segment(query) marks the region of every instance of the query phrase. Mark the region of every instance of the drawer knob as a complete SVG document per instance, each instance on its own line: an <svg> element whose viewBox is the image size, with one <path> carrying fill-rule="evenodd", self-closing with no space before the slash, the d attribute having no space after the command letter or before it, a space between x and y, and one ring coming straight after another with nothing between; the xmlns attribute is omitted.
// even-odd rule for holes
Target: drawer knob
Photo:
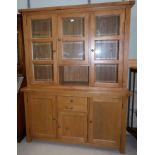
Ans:
<svg viewBox="0 0 155 155"><path fill-rule="evenodd" d="M89 123L93 123L93 121L89 121Z"/></svg>
<svg viewBox="0 0 155 155"><path fill-rule="evenodd" d="M70 101L71 102L73 102L72 98Z"/></svg>

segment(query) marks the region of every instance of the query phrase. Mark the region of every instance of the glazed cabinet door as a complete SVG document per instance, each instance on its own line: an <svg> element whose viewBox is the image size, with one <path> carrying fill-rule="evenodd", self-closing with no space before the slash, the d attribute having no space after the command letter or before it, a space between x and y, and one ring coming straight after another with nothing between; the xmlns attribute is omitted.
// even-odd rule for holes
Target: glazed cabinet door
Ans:
<svg viewBox="0 0 155 155"><path fill-rule="evenodd" d="M55 101L55 97L43 96L35 95L37 96L30 96L29 99L28 103L28 107L30 130L30 134L32 138L55 138L56 136L56 114Z"/></svg>
<svg viewBox="0 0 155 155"><path fill-rule="evenodd" d="M88 64L88 14L86 13L73 13L71 14L62 14L58 16L58 29L59 27L58 36L58 47L60 52L59 55L59 63L62 64L84 64Z"/></svg>
<svg viewBox="0 0 155 155"><path fill-rule="evenodd" d="M91 17L91 23L90 27L91 41L90 49L91 57L91 65L92 69L91 76L91 82L93 86L99 86L104 87L102 86L111 87L121 87L122 85L123 62L123 47L124 31L125 11L123 10L116 10L110 11L106 10L108 11L98 11L92 14Z"/></svg>
<svg viewBox="0 0 155 155"><path fill-rule="evenodd" d="M57 63L56 56L57 58L56 49L56 24L57 20L56 15L34 15L32 16L28 16L26 22L27 20L26 26L25 24L26 30L25 36L26 42L25 41L26 47L26 62L27 68L28 84L39 84L46 85L53 84L57 83Z"/></svg>
<svg viewBox="0 0 155 155"><path fill-rule="evenodd" d="M62 111L64 112L59 112L58 117L58 128L59 138L65 141L79 142L82 143L86 142L87 138L87 114L83 113L75 112L70 112Z"/></svg>
<svg viewBox="0 0 155 155"><path fill-rule="evenodd" d="M101 145L108 147L119 147L120 143L120 139L121 123L121 116L122 106L122 102L121 98L117 97L99 97L97 98L91 98L90 106L89 125L89 142L92 143L97 144L103 146Z"/></svg>

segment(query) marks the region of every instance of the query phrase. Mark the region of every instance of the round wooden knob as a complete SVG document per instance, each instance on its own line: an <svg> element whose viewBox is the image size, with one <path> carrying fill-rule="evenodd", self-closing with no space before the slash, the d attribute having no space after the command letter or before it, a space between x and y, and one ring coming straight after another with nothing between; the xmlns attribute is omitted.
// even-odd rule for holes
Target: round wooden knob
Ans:
<svg viewBox="0 0 155 155"><path fill-rule="evenodd" d="M70 101L71 102L73 102L72 98Z"/></svg>

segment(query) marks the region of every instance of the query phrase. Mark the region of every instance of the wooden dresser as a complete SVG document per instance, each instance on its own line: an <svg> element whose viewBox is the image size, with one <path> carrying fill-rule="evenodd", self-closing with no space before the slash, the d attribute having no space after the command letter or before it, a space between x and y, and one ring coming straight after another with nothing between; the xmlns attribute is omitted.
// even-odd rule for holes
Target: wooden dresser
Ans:
<svg viewBox="0 0 155 155"><path fill-rule="evenodd" d="M34 139L48 140L96 146L114 148L118 149L121 153L125 153L126 129L127 101L130 94L127 88L128 68L128 53L130 25L130 14L131 8L134 4L134 1L120 2L94 4L74 6L56 7L29 9L20 10L23 17L25 56L27 80L27 87L23 88L24 93L26 120L26 133L28 143Z"/></svg>

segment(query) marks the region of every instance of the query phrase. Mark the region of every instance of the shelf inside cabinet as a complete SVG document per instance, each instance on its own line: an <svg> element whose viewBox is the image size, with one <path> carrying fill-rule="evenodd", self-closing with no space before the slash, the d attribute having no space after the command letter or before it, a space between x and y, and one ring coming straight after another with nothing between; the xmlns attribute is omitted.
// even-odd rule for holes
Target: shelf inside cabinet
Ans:
<svg viewBox="0 0 155 155"><path fill-rule="evenodd" d="M82 85L86 86L84 85L89 85L89 67L87 66L60 66L59 69L59 81L60 85Z"/></svg>

